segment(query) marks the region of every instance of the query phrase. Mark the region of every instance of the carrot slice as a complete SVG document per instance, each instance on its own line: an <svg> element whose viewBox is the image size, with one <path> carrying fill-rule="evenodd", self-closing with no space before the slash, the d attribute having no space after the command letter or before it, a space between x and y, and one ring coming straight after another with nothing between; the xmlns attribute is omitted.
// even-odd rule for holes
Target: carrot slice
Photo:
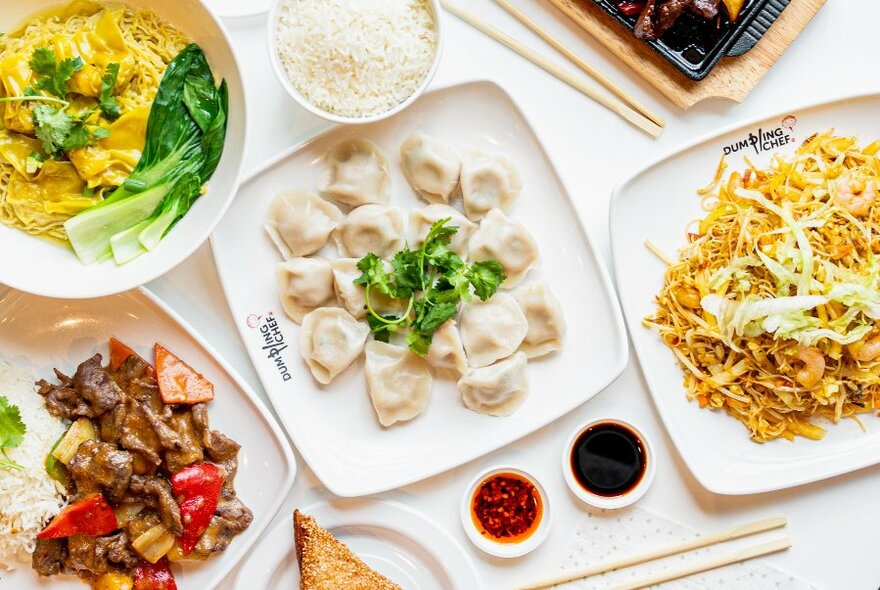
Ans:
<svg viewBox="0 0 880 590"><path fill-rule="evenodd" d="M192 404L211 401L214 397L214 389L213 384L178 357L158 343L155 346L155 354L159 388L161 397L165 404Z"/></svg>
<svg viewBox="0 0 880 590"><path fill-rule="evenodd" d="M144 360L138 353L128 346L115 338L111 337L109 341L110 356L109 367L112 370L117 370L129 357L133 355ZM146 375L151 378L156 379L156 372L152 365L147 363Z"/></svg>

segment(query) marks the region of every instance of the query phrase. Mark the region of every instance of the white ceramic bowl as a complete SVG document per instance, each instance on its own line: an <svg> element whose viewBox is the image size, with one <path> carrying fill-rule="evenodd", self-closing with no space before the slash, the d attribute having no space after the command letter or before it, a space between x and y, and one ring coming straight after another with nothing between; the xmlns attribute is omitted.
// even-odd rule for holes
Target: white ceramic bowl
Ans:
<svg viewBox="0 0 880 590"><path fill-rule="evenodd" d="M496 557L505 558L514 558L528 554L542 544L548 537L552 522L552 513L548 496L543 486L534 476L520 469L500 465L485 470L476 476L467 487L461 503L460 514L462 525L469 539L481 550ZM518 543L503 543L492 540L481 533L474 522L471 512L471 505L474 494L479 486L486 480L495 475L509 473L520 476L534 485L540 496L543 508L538 527L528 538Z"/></svg>
<svg viewBox="0 0 880 590"><path fill-rule="evenodd" d="M0 265L0 282L20 290L49 297L88 298L114 294L134 288L163 275L185 259L207 239L231 203L239 184L246 145L245 97L239 67L223 25L199 0L123 0L127 5L150 9L181 30L202 47L217 78L225 78L229 87L229 115L225 147L221 161L208 186L208 192L197 200L185 217L169 232L157 249L119 267L113 260L90 265L82 264L72 250L54 242L32 236L20 230L0 224L0 250L3 254L3 261ZM3 7L0 11L0 30L9 30L34 13L63 4L66 0L3 0Z"/></svg>
<svg viewBox="0 0 880 590"><path fill-rule="evenodd" d="M656 471L656 459L650 442L641 429L629 422L614 418L602 418L598 419L592 419L578 427L569 438L564 448L562 459L562 468L565 480L572 493L583 502L595 507L605 509L619 509L631 505L644 496L654 479ZM572 470L571 463L571 454L573 446L582 433L592 426L605 423L617 423L633 431L641 440L646 456L646 470L641 480L631 491L617 496L603 496L591 493L578 482Z"/></svg>
<svg viewBox="0 0 880 590"><path fill-rule="evenodd" d="M443 29L441 21L442 13L439 0L428 0L434 12L437 43L433 62L425 77L412 95L396 106L387 111L364 117L350 117L338 115L324 110L313 104L294 87L287 75L279 58L275 33L281 7L285 0L273 0L268 19L268 49L273 70L282 86L296 101L300 106L319 117L332 122L342 124L368 124L388 118L404 110L421 96L428 87L438 68L441 60L443 49Z"/></svg>

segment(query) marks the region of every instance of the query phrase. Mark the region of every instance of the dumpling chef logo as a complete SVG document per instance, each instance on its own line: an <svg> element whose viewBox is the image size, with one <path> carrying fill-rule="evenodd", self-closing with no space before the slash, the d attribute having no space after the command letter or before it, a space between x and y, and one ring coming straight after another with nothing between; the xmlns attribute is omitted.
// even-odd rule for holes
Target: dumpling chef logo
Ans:
<svg viewBox="0 0 880 590"><path fill-rule="evenodd" d="M270 311L264 315L250 314L245 318L246 325L252 329L258 329L261 337L261 349L269 360L273 363L283 381L291 380L292 376L282 356L282 352L288 348L284 335L274 316L274 312Z"/></svg>
<svg viewBox="0 0 880 590"><path fill-rule="evenodd" d="M797 123L797 118L793 115L788 115L782 119L780 126L768 129L759 128L751 133L745 138L723 148L724 155L729 155L743 151L753 150L756 155L764 152L778 149L788 144L795 143L794 128Z"/></svg>

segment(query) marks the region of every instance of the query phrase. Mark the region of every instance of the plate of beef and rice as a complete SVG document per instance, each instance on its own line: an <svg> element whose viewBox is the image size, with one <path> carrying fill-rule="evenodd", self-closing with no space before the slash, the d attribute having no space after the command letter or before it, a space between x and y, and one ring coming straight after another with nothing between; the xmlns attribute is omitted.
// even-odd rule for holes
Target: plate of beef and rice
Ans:
<svg viewBox="0 0 880 590"><path fill-rule="evenodd" d="M0 427L0 567L9 571L2 579L14 587L32 586L40 578L62 588L94 587L109 590L152 588L188 588L212 588L239 562L269 523L293 484L297 464L282 431L256 396L190 327L145 290L103 298L50 305L50 300L9 289L0 299Z"/></svg>

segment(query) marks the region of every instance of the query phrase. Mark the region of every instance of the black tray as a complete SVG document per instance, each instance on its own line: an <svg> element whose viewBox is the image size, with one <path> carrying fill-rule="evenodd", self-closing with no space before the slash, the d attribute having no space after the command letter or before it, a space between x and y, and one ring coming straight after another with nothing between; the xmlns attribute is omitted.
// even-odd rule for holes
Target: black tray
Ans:
<svg viewBox="0 0 880 590"><path fill-rule="evenodd" d="M708 27L703 19L685 12L675 26L658 41L644 41L690 79L698 81L704 79L722 57L742 55L751 49L768 30L791 0L749 0L741 11L739 21L734 24L729 23L722 8L719 27L715 28L714 22ZM636 16L627 16L618 10L619 0L593 0L604 10L632 32L636 20ZM692 43L693 38L699 39L696 44ZM689 33L697 33L694 37Z"/></svg>

